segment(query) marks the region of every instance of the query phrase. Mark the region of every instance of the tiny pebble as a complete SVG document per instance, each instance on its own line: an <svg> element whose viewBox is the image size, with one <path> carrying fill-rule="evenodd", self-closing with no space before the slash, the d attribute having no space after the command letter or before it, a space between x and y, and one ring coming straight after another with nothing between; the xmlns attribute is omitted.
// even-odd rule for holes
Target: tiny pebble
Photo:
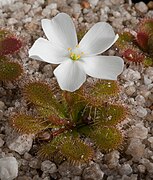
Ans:
<svg viewBox="0 0 153 180"><path fill-rule="evenodd" d="M50 173L51 174L56 172L57 170L57 168L55 164L48 160L46 160L42 162L41 166L41 170L45 172L46 173Z"/></svg>
<svg viewBox="0 0 153 180"><path fill-rule="evenodd" d="M128 164L124 164L124 166L123 164L119 170L120 174L123 175L127 175L131 174L133 170L132 169L130 165Z"/></svg>
<svg viewBox="0 0 153 180"><path fill-rule="evenodd" d="M137 10L142 13L146 13L148 10L148 9L147 5L143 2L142 1L140 2L135 4L135 6L136 10Z"/></svg>

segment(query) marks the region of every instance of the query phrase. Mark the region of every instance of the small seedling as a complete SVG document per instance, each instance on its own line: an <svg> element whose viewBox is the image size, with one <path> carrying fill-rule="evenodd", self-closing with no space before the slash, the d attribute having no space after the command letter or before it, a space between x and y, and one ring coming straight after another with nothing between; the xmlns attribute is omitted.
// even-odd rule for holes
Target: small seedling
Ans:
<svg viewBox="0 0 153 180"><path fill-rule="evenodd" d="M15 53L16 52L22 47L22 43L20 39L12 33L9 31L4 29L0 29L0 56L3 56Z"/></svg>
<svg viewBox="0 0 153 180"><path fill-rule="evenodd" d="M135 32L136 35L132 35L134 34L129 31L130 32L125 32L119 33L119 38L117 42L116 43L117 48L119 49L119 53L122 55L125 60L129 62L140 63L144 64L146 66L153 66L153 19L144 19L138 24L137 29Z"/></svg>
<svg viewBox="0 0 153 180"><path fill-rule="evenodd" d="M22 42L13 34L9 31L4 29L0 29L0 81L11 81L15 80L21 75L23 71L21 65L17 62L8 60L11 57L7 58L6 55L11 55L18 51L22 46Z"/></svg>

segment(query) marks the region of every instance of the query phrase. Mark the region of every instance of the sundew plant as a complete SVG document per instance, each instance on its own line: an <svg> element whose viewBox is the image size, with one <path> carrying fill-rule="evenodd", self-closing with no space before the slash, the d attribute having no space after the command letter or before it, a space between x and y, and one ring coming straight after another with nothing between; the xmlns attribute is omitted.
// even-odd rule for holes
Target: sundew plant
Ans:
<svg viewBox="0 0 153 180"><path fill-rule="evenodd" d="M105 153L121 147L123 142L123 136L120 125L125 118L128 110L118 101L119 87L116 81L118 75L122 72L124 64L122 58L115 56L101 56L100 54L105 51L115 43L118 38L109 24L101 22L98 23L93 26L82 39L78 44L78 42L76 33L73 22L69 16L64 13L60 13L51 20L45 19L42 20L42 27L47 39L41 38L37 39L29 51L29 57L42 61L54 64L61 64L53 71L58 83L51 81L50 84L39 81L33 81L25 84L22 90L23 96L27 102L29 111L27 109L26 113L16 113L11 119L11 123L15 129L21 133L34 134L36 138L42 142L42 144L38 151L38 155L44 158L49 158L55 160L63 160L67 159L70 162L76 164L86 163L94 157L94 152L95 146ZM87 75L98 79L91 82L85 82ZM86 143L86 138L90 138L90 143Z"/></svg>
<svg viewBox="0 0 153 180"><path fill-rule="evenodd" d="M116 43L116 45L119 50L120 55L126 60L124 61L138 63L144 64L144 66L153 66L153 19L149 18L147 19L145 19L141 20L137 27L136 31L133 30L125 31L119 34L119 38Z"/></svg>
<svg viewBox="0 0 153 180"><path fill-rule="evenodd" d="M59 158L65 159L75 164L85 163L94 157L94 147L84 142L86 137L89 137L94 144L103 152L108 152L121 147L123 142L123 135L119 125L126 117L127 111L125 107L118 102L117 104L119 88L116 81L104 80L99 80L91 83L86 83L77 91L72 93L72 92L63 91L58 88L57 84L53 84L52 87L45 83L37 81L29 83L23 88L23 94L28 103L37 110L37 114L25 113L16 114L10 121L14 128L23 133L36 135L36 138L41 139L43 144L37 154L43 158L49 158L55 160Z"/></svg>
<svg viewBox="0 0 153 180"><path fill-rule="evenodd" d="M18 37L8 30L1 28L0 31L0 81L12 81L18 79L20 75L21 75L23 71L22 70L22 66L15 60L11 57L11 55L17 52L22 47L22 43L20 39Z"/></svg>

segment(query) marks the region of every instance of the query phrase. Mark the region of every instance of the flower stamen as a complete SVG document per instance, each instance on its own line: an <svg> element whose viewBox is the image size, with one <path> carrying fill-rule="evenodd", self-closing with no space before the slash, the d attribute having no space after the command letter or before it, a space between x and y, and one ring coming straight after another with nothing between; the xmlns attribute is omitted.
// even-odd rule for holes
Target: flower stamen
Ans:
<svg viewBox="0 0 153 180"><path fill-rule="evenodd" d="M73 48L68 48L68 51L71 51L72 49Z"/></svg>
<svg viewBox="0 0 153 180"><path fill-rule="evenodd" d="M72 48L68 48L68 50L70 54L70 58L74 61L79 60L84 53L79 51L78 47L79 49L79 45L76 45L76 48L72 50Z"/></svg>
<svg viewBox="0 0 153 180"><path fill-rule="evenodd" d="M80 54L76 54L72 52L70 54L70 58L75 61L76 60L80 59L81 55Z"/></svg>

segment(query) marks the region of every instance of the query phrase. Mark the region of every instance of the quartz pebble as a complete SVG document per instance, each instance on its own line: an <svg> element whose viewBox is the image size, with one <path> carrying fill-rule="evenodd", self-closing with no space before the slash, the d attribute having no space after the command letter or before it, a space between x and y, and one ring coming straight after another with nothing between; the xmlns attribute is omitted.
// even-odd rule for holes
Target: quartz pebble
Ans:
<svg viewBox="0 0 153 180"><path fill-rule="evenodd" d="M41 166L41 170L46 173L50 173L51 174L56 172L57 170L57 168L55 164L48 160L46 160L42 162Z"/></svg>
<svg viewBox="0 0 153 180"><path fill-rule="evenodd" d="M3 180L12 180L17 177L18 173L18 164L17 160L13 157L3 157L5 158L1 158L0 161L0 179Z"/></svg>
<svg viewBox="0 0 153 180"><path fill-rule="evenodd" d="M137 112L137 116L143 118L147 115L147 110L141 106L137 106L136 110Z"/></svg>
<svg viewBox="0 0 153 180"><path fill-rule="evenodd" d="M15 18L11 18L9 19L8 20L8 24L13 25L18 23L18 22Z"/></svg>
<svg viewBox="0 0 153 180"><path fill-rule="evenodd" d="M57 4L53 3L55 4L51 4L45 7L47 8L43 9L42 14L44 16L50 18L51 15L56 15L57 11Z"/></svg>
<svg viewBox="0 0 153 180"><path fill-rule="evenodd" d="M5 105L3 101L0 101L0 110L4 110Z"/></svg>
<svg viewBox="0 0 153 180"><path fill-rule="evenodd" d="M17 2L15 3L10 6L9 7L10 11L14 12L18 10L23 8L23 3L21 2Z"/></svg>
<svg viewBox="0 0 153 180"><path fill-rule="evenodd" d="M148 140L150 142L152 150L153 148L153 137L149 137Z"/></svg>
<svg viewBox="0 0 153 180"><path fill-rule="evenodd" d="M146 167L144 165L140 164L141 165L137 165L139 166L137 167L140 173L145 173Z"/></svg>
<svg viewBox="0 0 153 180"><path fill-rule="evenodd" d="M147 159L143 158L141 161L141 162L146 168L146 169L149 173L153 173L153 163L151 162Z"/></svg>
<svg viewBox="0 0 153 180"><path fill-rule="evenodd" d="M47 77L52 77L53 75L53 69L51 64L48 64L44 66L42 70L45 74Z"/></svg>
<svg viewBox="0 0 153 180"><path fill-rule="evenodd" d="M126 164L122 165L119 171L121 175L127 175L131 174L133 170L132 169L130 165L129 164Z"/></svg>
<svg viewBox="0 0 153 180"><path fill-rule="evenodd" d="M141 95L137 95L135 99L137 103L137 105L144 105L146 101L144 97Z"/></svg>
<svg viewBox="0 0 153 180"><path fill-rule="evenodd" d="M74 11L74 14L76 18L80 15L81 11L81 5L79 4L74 4L73 2L72 6Z"/></svg>
<svg viewBox="0 0 153 180"><path fill-rule="evenodd" d="M40 167L40 160L36 158L33 159L29 162L29 166L34 169L39 169Z"/></svg>
<svg viewBox="0 0 153 180"><path fill-rule="evenodd" d="M143 145L140 139L132 138L131 137L130 143L126 151L126 153L133 156L133 160L135 161L139 161L143 155L144 153L145 147L144 143Z"/></svg>
<svg viewBox="0 0 153 180"><path fill-rule="evenodd" d="M15 0L0 0L0 8L4 6L9 5L15 2Z"/></svg>
<svg viewBox="0 0 153 180"><path fill-rule="evenodd" d="M119 162L119 156L120 158L119 153L119 152L115 150L116 151L113 151L109 153L105 156L105 160L106 160L109 167L110 168L116 168L114 167L118 166Z"/></svg>
<svg viewBox="0 0 153 180"><path fill-rule="evenodd" d="M82 170L81 166L71 166L68 162L64 162L59 166L58 171L61 175L66 177L70 177L75 175L76 176L81 175L82 171Z"/></svg>
<svg viewBox="0 0 153 180"><path fill-rule="evenodd" d="M108 16L103 9L102 11L101 9L101 13L100 20L105 22L106 21L108 20Z"/></svg>
<svg viewBox="0 0 153 180"><path fill-rule="evenodd" d="M89 2L92 6L96 6L98 4L99 0L89 0Z"/></svg>
<svg viewBox="0 0 153 180"><path fill-rule="evenodd" d="M125 90L126 94L130 96L134 94L136 90L137 89L133 86L128 86Z"/></svg>
<svg viewBox="0 0 153 180"><path fill-rule="evenodd" d="M148 8L152 10L153 8L153 1L149 1L148 5L147 3Z"/></svg>
<svg viewBox="0 0 153 180"><path fill-rule="evenodd" d="M135 6L136 10L137 10L142 13L146 13L148 10L148 9L147 5L143 2L142 1L140 2L135 4Z"/></svg>
<svg viewBox="0 0 153 180"><path fill-rule="evenodd" d="M129 81L136 81L140 79L141 77L139 72L137 71L135 71L131 69L127 69L123 71L122 76L123 79Z"/></svg>
<svg viewBox="0 0 153 180"><path fill-rule="evenodd" d="M75 176L74 175L73 180L81 180L81 177L79 176Z"/></svg>
<svg viewBox="0 0 153 180"><path fill-rule="evenodd" d="M149 173L153 173L153 163L152 162L148 162L145 166L146 166L146 168Z"/></svg>
<svg viewBox="0 0 153 180"><path fill-rule="evenodd" d="M146 69L146 73L150 80L151 79L153 82L153 67L149 67Z"/></svg>
<svg viewBox="0 0 153 180"><path fill-rule="evenodd" d="M85 168L82 175L84 180L90 180L88 179L93 180L98 180L96 179L101 180L102 180L104 175L103 171L101 170L99 165L95 163L92 163L90 166L90 167Z"/></svg>
<svg viewBox="0 0 153 180"><path fill-rule="evenodd" d="M144 75L144 81L145 85L147 85L151 84L152 81L148 76Z"/></svg>
<svg viewBox="0 0 153 180"><path fill-rule="evenodd" d="M31 4L24 4L24 9L23 9L25 13L28 13L29 12L31 8Z"/></svg>
<svg viewBox="0 0 153 180"><path fill-rule="evenodd" d="M128 136L132 138L132 137L142 139L146 139L148 134L148 129L144 127L144 125L140 123L141 124L136 124L136 125L131 127L131 128L128 132Z"/></svg>
<svg viewBox="0 0 153 180"><path fill-rule="evenodd" d="M24 154L24 159L28 160L32 159L32 155L27 152Z"/></svg>
<svg viewBox="0 0 153 180"><path fill-rule="evenodd" d="M26 152L27 152L31 149L33 140L32 141L32 136L30 135L20 135L14 134L13 136L13 133L11 137L10 135L7 139L6 143L9 149L17 152L21 155L25 153Z"/></svg>
<svg viewBox="0 0 153 180"><path fill-rule="evenodd" d="M54 9L57 9L57 3L52 3L48 5L47 8L52 9L50 10Z"/></svg>

